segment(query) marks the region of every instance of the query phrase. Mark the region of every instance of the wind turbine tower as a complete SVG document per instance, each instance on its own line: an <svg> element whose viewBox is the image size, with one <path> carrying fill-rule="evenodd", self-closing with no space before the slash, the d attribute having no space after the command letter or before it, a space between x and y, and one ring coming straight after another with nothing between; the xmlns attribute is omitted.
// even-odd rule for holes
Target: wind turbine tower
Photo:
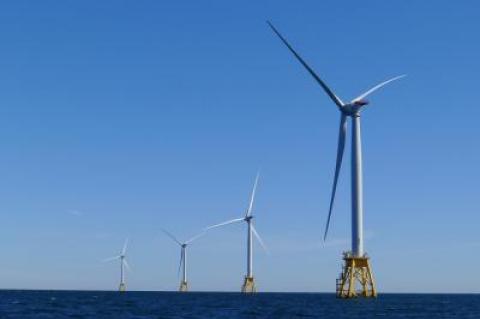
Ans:
<svg viewBox="0 0 480 319"><path fill-rule="evenodd" d="M377 297L377 292L368 255L364 251L363 222L363 184L362 153L360 123L361 110L369 103L365 98L372 93L389 83L405 76L403 75L392 78L373 87L349 102L344 103L307 64L271 23L267 22L275 33L322 88L337 106L340 112L340 123L336 165L328 215L324 236L324 241L327 236L334 202L336 189L346 141L348 118L350 118L352 125L351 172L351 216L352 220L351 239L351 251L343 253L344 264L336 285L337 298L350 298L359 296L370 297Z"/></svg>
<svg viewBox="0 0 480 319"><path fill-rule="evenodd" d="M247 223L247 272L240 292L247 293L256 293L256 287L254 278L253 273L253 237L255 236L262 247L267 252L266 246L256 230L253 224L253 217L252 210L257 186L259 177L259 174L257 174L254 184L250 199L249 205L244 216L240 218L238 218L214 225L206 228L206 230L226 225L243 221Z"/></svg>
<svg viewBox="0 0 480 319"><path fill-rule="evenodd" d="M128 238L124 241L124 245L120 254L120 255L106 259L103 261L106 262L117 260L120 260L120 278L119 291L121 292L125 292L126 290L125 272L125 268L129 270L130 270L130 268L126 260L126 253L128 242Z"/></svg>
<svg viewBox="0 0 480 319"><path fill-rule="evenodd" d="M181 292L187 292L188 290L187 271L187 249L188 245L192 243L193 241L202 236L205 232L200 233L186 241L182 243L173 235L169 232L165 230L161 230L169 237L181 247L180 259L178 271L178 275L180 273L180 269L182 269L182 278L180 283L179 290Z"/></svg>

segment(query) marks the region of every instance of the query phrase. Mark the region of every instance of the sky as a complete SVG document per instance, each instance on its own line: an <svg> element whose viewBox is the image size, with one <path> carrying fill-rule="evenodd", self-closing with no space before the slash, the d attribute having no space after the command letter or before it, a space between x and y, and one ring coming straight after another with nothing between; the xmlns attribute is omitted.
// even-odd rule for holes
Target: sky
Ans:
<svg viewBox="0 0 480 319"><path fill-rule="evenodd" d="M268 247L268 255L256 244L254 248L254 273L259 291L332 292L340 269L342 252L350 248L349 144L346 153L328 240L322 242L334 169L339 116L335 106L264 22L270 20L342 99L349 100L376 83L401 73L409 75L372 95L362 117L366 251L370 257L379 292L480 292L474 265L480 263L479 207L480 111L477 105L480 46L478 39L480 3L473 1L272 1L71 1L17 1L0 3L0 270L0 288L57 289L118 289L119 265L100 261L119 253L126 237L131 238L126 256L132 269L126 276L129 290L176 290L180 248L160 231L165 227L183 241L199 232L206 226L243 215L256 173L261 171L254 210L256 227ZM246 225L239 224L213 230L189 246L189 282L191 290L239 291L246 269Z"/></svg>

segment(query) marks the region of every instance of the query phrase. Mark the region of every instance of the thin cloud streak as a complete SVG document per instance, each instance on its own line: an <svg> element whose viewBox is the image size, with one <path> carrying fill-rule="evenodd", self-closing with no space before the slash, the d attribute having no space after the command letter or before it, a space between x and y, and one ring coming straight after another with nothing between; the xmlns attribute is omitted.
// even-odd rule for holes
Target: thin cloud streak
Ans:
<svg viewBox="0 0 480 319"><path fill-rule="evenodd" d="M84 213L78 210L69 210L66 212L70 215L78 217L84 216Z"/></svg>

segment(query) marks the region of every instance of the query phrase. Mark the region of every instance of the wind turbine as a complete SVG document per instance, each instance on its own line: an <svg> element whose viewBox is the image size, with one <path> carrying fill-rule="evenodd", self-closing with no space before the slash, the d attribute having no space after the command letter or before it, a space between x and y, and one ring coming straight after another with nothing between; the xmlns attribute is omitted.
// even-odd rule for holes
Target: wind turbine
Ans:
<svg viewBox="0 0 480 319"><path fill-rule="evenodd" d="M257 186L259 177L258 173L255 180L248 207L244 216L240 218L233 219L222 223L207 227L205 230L211 229L239 222L247 222L247 275L245 276L241 291L245 293L252 293L256 292L256 288L254 279L253 274L253 236L255 236L262 247L267 252L266 246L256 230L253 224L253 217L252 210Z"/></svg>
<svg viewBox="0 0 480 319"><path fill-rule="evenodd" d="M344 260L345 264L342 272L340 276L337 280L337 296L347 298L354 297L360 294L367 297L375 297L377 294L369 260L368 256L364 253L363 234L363 182L361 136L360 127L360 114L362 109L369 103L365 98L382 87L389 83L404 77L405 75L396 76L379 84L374 86L349 102L345 103L336 95L302 58L272 24L266 21L275 33L317 82L336 105L340 113L340 123L336 165L328 214L324 236L325 241L329 228L339 174L341 168L345 145L347 130L347 119L351 117L352 127L351 174L352 246L350 252L344 253ZM356 289L356 283L360 283L361 289L358 293Z"/></svg>
<svg viewBox="0 0 480 319"><path fill-rule="evenodd" d="M180 273L180 269L181 269L183 264L182 274L182 278L179 289L180 292L187 292L188 290L187 273L187 249L188 245L192 243L192 242L200 237L205 233L204 231L198 234L184 242L183 243L179 241L176 237L169 232L165 230L161 230L169 237L181 247L180 261L179 264L178 273Z"/></svg>
<svg viewBox="0 0 480 319"><path fill-rule="evenodd" d="M128 242L128 238L127 238L124 243L123 247L120 254L118 255L104 260L104 262L107 262L116 260L120 260L120 280L119 291L121 292L125 292L126 290L125 274L125 270L124 267L129 270L130 270L130 268L126 260L126 253Z"/></svg>

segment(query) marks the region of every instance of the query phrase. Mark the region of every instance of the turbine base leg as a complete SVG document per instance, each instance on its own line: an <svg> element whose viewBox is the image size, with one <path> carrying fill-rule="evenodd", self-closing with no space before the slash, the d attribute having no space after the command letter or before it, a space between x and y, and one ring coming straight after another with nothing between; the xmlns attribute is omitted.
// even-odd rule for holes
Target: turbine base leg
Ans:
<svg viewBox="0 0 480 319"><path fill-rule="evenodd" d="M254 277L250 277L246 276L243 284L241 290L242 293L256 293L256 287L254 279Z"/></svg>
<svg viewBox="0 0 480 319"><path fill-rule="evenodd" d="M343 259L344 263L339 277L336 281L336 298L354 298L358 297L375 298L377 297L377 292L369 259L369 257L355 257L349 253L344 253Z"/></svg>
<svg viewBox="0 0 480 319"><path fill-rule="evenodd" d="M126 290L126 285L123 283L122 282L119 286L119 292L125 292Z"/></svg>
<svg viewBox="0 0 480 319"><path fill-rule="evenodd" d="M180 283L179 292L188 292L188 283L186 281L183 281Z"/></svg>

